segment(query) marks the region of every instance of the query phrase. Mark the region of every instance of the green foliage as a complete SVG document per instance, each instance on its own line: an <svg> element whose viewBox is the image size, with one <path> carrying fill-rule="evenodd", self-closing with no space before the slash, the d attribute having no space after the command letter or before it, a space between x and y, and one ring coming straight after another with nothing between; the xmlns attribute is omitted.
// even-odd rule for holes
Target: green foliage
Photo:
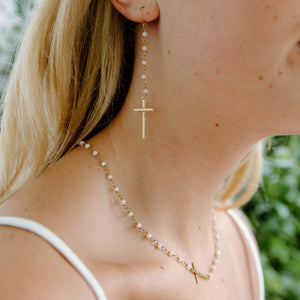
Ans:
<svg viewBox="0 0 300 300"><path fill-rule="evenodd" d="M272 150L264 155L263 179L258 191L250 202L243 207L243 211L247 214L254 228L257 240L260 250L264 273L266 290L266 299L276 300L283 299L293 300L300 299L300 194L299 190L300 180L300 136L294 135L292 136L280 136L272 138Z"/></svg>
<svg viewBox="0 0 300 300"><path fill-rule="evenodd" d="M3 2L0 1L0 98L1 98L5 89L7 82L15 57L16 52L21 40L22 36L27 24L30 20L33 12L33 9L38 0L24 0L20 1L12 0L8 0Z"/></svg>

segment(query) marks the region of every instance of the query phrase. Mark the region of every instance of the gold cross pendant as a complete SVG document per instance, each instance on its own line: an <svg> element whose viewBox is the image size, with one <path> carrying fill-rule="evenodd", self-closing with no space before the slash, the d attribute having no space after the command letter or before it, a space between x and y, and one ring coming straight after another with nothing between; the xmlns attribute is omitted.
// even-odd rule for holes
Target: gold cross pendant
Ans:
<svg viewBox="0 0 300 300"><path fill-rule="evenodd" d="M145 134L146 118L146 112L150 112L153 111L153 108L146 108L145 103L145 99L143 99L142 102L142 108L134 109L135 112L142 112L142 118L143 116L142 123L142 138L145 139Z"/></svg>
<svg viewBox="0 0 300 300"><path fill-rule="evenodd" d="M206 279L208 279L210 278L206 275L196 270L195 267L194 263L192 263L193 270L192 268L191 271L192 273L193 271L196 281L197 285L198 283L198 276L200 276Z"/></svg>

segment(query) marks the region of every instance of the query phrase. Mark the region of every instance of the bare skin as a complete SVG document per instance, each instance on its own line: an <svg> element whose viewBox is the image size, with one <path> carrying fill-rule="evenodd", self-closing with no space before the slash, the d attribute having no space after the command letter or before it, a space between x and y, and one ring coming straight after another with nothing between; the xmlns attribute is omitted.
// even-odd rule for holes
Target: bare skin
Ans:
<svg viewBox="0 0 300 300"><path fill-rule="evenodd" d="M209 281L199 279L199 285L196 285L194 276L173 260L155 249L144 237L131 226L128 217L124 215L107 184L102 171L84 149L77 148L44 172L31 183L0 207L1 215L20 216L38 221L51 229L69 245L93 273L103 288L108 299L198 299L200 295L205 299L251 299L250 270L248 266L244 247L238 233L226 213L217 211L216 216L221 238L222 252L215 276ZM68 262L43 240L32 233L19 229L0 226L1 245L0 250L1 265L11 272L5 272L3 280L10 283L9 296L17 283L20 293L30 295L29 299L40 299L41 294L36 291L45 291L44 300L50 295L56 299L95 299L89 287ZM172 239L166 245L184 258L193 260L200 271L207 273L214 253L212 231L207 240L200 239L204 235L200 226L193 242L197 248L199 246L204 250L190 258ZM5 289L0 292L1 299L5 299ZM20 280L30 274L29 281ZM160 232L155 235L160 238ZM155 227L149 224L148 228Z"/></svg>
<svg viewBox="0 0 300 300"><path fill-rule="evenodd" d="M173 0L171 6L168 0L127 1L111 0L117 10L132 21L139 22L139 7L143 5L142 18L149 22L148 39L148 79L149 93L147 104L155 110L147 114L146 141L141 138L141 113L133 112L134 108L140 107L143 86L141 78L142 41L138 38L133 78L124 106L111 125L91 139L92 146L103 154L119 187L136 215L147 228L171 249L183 257L194 261L201 272L209 267L213 250L213 243L209 208L220 184L249 150L261 139L271 135L298 134L300 128L298 91L300 76L299 50L300 28L300 6L298 0L251 0L237 1L227 0L217 4L212 1L197 0L189 1ZM169 258L154 250L150 243L142 239L140 233L131 228L128 218L124 216L101 170L92 156L82 148L76 148L3 205L1 209L1 215L14 214L33 218L54 229L83 258L94 272L108 294L108 299L117 299L126 281L127 295L136 292L137 299L150 299L148 292L158 292L163 299L185 299L186 293L190 293L189 299L198 299L199 294L206 299L251 299L247 268L242 268L246 263L243 247L234 228L225 213L219 211L216 216L223 237L222 244L222 257L213 280L197 287L191 274ZM232 272L232 266L236 266L236 272ZM138 36L143 32L140 26Z"/></svg>

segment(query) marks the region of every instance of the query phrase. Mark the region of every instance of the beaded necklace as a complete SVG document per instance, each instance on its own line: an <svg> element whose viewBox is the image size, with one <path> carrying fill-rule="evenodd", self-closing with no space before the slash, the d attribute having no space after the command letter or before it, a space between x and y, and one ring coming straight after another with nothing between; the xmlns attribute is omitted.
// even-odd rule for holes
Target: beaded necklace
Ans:
<svg viewBox="0 0 300 300"><path fill-rule="evenodd" d="M132 210L128 207L127 202L124 198L120 192L119 188L114 181L106 162L103 159L99 152L91 148L91 145L84 142L80 140L79 145L83 147L91 153L98 161L100 165L103 169L105 173L107 179L110 183L115 194L119 197L121 205L126 212L131 221L134 225L136 229L143 233L146 238L151 242L156 249L160 250L168 256L176 260L177 262L185 267L185 269L192 273L195 277L196 282L198 285L198 277L208 280L212 277L219 259L220 253L221 255L219 238L220 238L218 230L216 223L216 219L214 215L214 208L211 208L212 217L213 223L213 227L215 246L215 250L214 257L212 261L211 265L207 274L202 273L197 270L194 263L189 263L184 260L173 251L168 249L167 247L155 238L153 236L148 230L143 227L142 223L138 222Z"/></svg>

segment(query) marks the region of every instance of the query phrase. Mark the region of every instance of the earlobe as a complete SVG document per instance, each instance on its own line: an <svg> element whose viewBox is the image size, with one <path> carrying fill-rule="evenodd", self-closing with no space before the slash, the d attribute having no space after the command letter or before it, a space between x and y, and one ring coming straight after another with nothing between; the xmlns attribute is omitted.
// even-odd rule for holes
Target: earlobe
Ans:
<svg viewBox="0 0 300 300"><path fill-rule="evenodd" d="M126 18L134 22L142 22L140 18L141 17L146 22L150 22L155 20L158 19L160 14L159 7L157 0L147 0L143 1L133 0L110 0L115 9ZM143 5L144 8L140 10L140 9Z"/></svg>

